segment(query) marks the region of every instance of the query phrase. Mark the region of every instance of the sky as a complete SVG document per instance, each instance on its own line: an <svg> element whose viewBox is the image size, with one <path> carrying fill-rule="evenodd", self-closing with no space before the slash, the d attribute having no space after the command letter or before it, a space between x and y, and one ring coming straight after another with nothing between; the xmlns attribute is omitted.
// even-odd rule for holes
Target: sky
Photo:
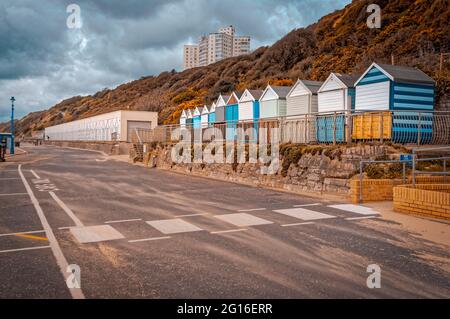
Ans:
<svg viewBox="0 0 450 319"><path fill-rule="evenodd" d="M178 71L182 69L182 45L195 43L198 36L212 32L223 26L234 25L238 35L248 35L252 37L252 49L272 44L293 29L303 27L315 22L321 17L348 4L352 0L126 0L0 0L0 122L10 119L10 97L15 96L16 118L20 118L33 111L46 109L66 98L78 95L89 95L105 88L111 88L143 76L154 75L174 69ZM73 11L71 5L76 4L80 10Z"/></svg>

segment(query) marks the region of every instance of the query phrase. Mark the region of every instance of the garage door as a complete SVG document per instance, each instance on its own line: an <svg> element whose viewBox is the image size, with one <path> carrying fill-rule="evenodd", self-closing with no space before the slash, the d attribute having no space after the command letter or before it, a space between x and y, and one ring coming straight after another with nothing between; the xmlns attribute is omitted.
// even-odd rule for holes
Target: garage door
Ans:
<svg viewBox="0 0 450 319"><path fill-rule="evenodd" d="M135 130L136 129L141 129L139 128L146 129L151 129L151 121L127 121L127 142L131 142L132 134Z"/></svg>

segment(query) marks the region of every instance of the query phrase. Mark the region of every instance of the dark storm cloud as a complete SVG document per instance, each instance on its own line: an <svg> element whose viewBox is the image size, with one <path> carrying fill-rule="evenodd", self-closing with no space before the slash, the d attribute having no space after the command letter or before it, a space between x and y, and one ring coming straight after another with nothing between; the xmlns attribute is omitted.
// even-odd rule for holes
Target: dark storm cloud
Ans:
<svg viewBox="0 0 450 319"><path fill-rule="evenodd" d="M162 71L181 68L183 44L196 41L199 35L215 31L221 26L234 25L238 33L252 36L252 47L271 44L291 30L314 22L323 15L343 7L351 0L326 0L322 1L308 0L151 0L73 0L69 1L53 0L1 0L0 8L0 121L9 117L9 96L16 95L18 116L22 116L31 111L47 108L62 99L75 95L91 94L105 87L111 87L144 75L157 74ZM68 29L66 25L67 14L66 6L74 2L80 6L83 25L81 29Z"/></svg>

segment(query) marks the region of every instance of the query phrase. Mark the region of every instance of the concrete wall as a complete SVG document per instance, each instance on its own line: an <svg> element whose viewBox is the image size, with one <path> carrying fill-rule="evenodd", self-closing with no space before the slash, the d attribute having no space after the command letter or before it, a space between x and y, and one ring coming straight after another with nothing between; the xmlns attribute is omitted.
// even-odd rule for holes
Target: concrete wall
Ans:
<svg viewBox="0 0 450 319"><path fill-rule="evenodd" d="M128 121L144 121L151 122L151 128L157 127L158 116L157 112L135 111L121 110L90 117L83 119L61 124L45 128L45 135L46 139L54 140L75 141L112 141L113 134L117 135L117 140L122 141L127 141L127 125Z"/></svg>
<svg viewBox="0 0 450 319"><path fill-rule="evenodd" d="M132 143L120 142L116 142L106 141L102 142L96 141L91 142L87 141L45 141L44 144L47 145L52 145L62 147L76 148L80 149L93 150L103 152L109 155L125 155L129 154L129 151L132 146Z"/></svg>

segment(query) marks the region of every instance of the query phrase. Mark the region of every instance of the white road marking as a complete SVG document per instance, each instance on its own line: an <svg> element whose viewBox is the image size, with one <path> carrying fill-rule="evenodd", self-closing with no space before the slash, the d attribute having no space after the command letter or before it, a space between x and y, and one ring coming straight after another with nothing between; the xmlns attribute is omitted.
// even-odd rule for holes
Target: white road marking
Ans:
<svg viewBox="0 0 450 319"><path fill-rule="evenodd" d="M363 217L356 217L344 218L347 220L356 220L369 219L378 218L378 216L367 216Z"/></svg>
<svg viewBox="0 0 450 319"><path fill-rule="evenodd" d="M372 208L359 205L349 204L340 204L336 205L331 205L327 206L329 207L341 210L355 213L363 215L370 215L379 214L378 212L373 210Z"/></svg>
<svg viewBox="0 0 450 319"><path fill-rule="evenodd" d="M19 178L0 178L0 180L17 180L21 178Z"/></svg>
<svg viewBox="0 0 450 319"><path fill-rule="evenodd" d="M313 222L306 222L302 223L297 223L287 224L279 225L282 227L288 227L301 225L305 225L316 224Z"/></svg>
<svg viewBox="0 0 450 319"><path fill-rule="evenodd" d="M34 176L36 179L40 179L40 177L34 170L30 169L30 171Z"/></svg>
<svg viewBox="0 0 450 319"><path fill-rule="evenodd" d="M0 234L0 237L7 236L12 236L20 234L27 234L42 233L46 231L44 230L37 230L39 231L34 231L18 232L12 233Z"/></svg>
<svg viewBox="0 0 450 319"><path fill-rule="evenodd" d="M266 208L257 208L253 209L247 209L237 210L240 212L246 212L259 211L266 210Z"/></svg>
<svg viewBox="0 0 450 319"><path fill-rule="evenodd" d="M101 159L103 160L97 159L94 160L97 162L105 162L108 160L106 159Z"/></svg>
<svg viewBox="0 0 450 319"><path fill-rule="evenodd" d="M25 251L41 249L47 248L51 248L51 246L35 246L37 247L32 247L16 249L5 250L1 250L0 253L7 253L12 252Z"/></svg>
<svg viewBox="0 0 450 319"><path fill-rule="evenodd" d="M181 215L173 216L176 218L191 217L200 216L209 215L209 213L199 213L197 214L193 214Z"/></svg>
<svg viewBox="0 0 450 319"><path fill-rule="evenodd" d="M49 224L41 207L30 186L24 176L21 170L21 164L19 164L18 169L19 174L26 189L42 224L50 244L50 247L56 259L58 265L63 276L66 281L70 273L66 273L68 265L68 263ZM84 299L84 295L81 289L69 289L70 292L73 298L78 299Z"/></svg>
<svg viewBox="0 0 450 319"><path fill-rule="evenodd" d="M110 225L97 225L99 226L74 227L70 228L71 233L74 235L78 242L83 244L88 243L107 241L126 238L124 236Z"/></svg>
<svg viewBox="0 0 450 319"><path fill-rule="evenodd" d="M59 227L58 229L60 230L64 230L72 228L74 226L69 226L67 227Z"/></svg>
<svg viewBox="0 0 450 319"><path fill-rule="evenodd" d="M202 231L202 229L196 226L181 219L170 219L166 220L147 221L148 224L155 228L159 231L165 234L169 234L189 232Z"/></svg>
<svg viewBox="0 0 450 319"><path fill-rule="evenodd" d="M210 234L218 234L231 233L236 232L247 231L247 229L231 229L233 230L228 230L218 231L210 232Z"/></svg>
<svg viewBox="0 0 450 319"><path fill-rule="evenodd" d="M28 193L11 193L7 194L0 194L0 196L17 196L28 195Z"/></svg>
<svg viewBox="0 0 450 319"><path fill-rule="evenodd" d="M51 196L55 201L66 213L72 220L78 228L79 227L83 227L84 225L75 215L71 209L60 199L59 198L54 192L50 191L49 193Z"/></svg>
<svg viewBox="0 0 450 319"><path fill-rule="evenodd" d="M308 207L315 206L319 206L322 204L320 203L314 203L310 204L306 204L298 205L293 205L293 207Z"/></svg>
<svg viewBox="0 0 450 319"><path fill-rule="evenodd" d="M163 236L165 237L155 237L140 239L134 240L130 240L127 242L132 243L148 241L152 241L165 239L169 239L172 237L168 236Z"/></svg>
<svg viewBox="0 0 450 319"><path fill-rule="evenodd" d="M248 214L244 213L235 213L237 214L233 214L217 215L213 217L215 217L229 223L239 227L254 226L258 225L273 224L273 222Z"/></svg>
<svg viewBox="0 0 450 319"><path fill-rule="evenodd" d="M302 208L294 208L290 209L274 210L274 212L286 215L292 217L300 219L309 221L310 220L314 220L325 219L336 218L336 216L334 216L327 214L314 211Z"/></svg>
<svg viewBox="0 0 450 319"><path fill-rule="evenodd" d="M143 219L139 218L137 219L133 219L117 220L103 222L106 224L120 223L127 222L141 221Z"/></svg>

